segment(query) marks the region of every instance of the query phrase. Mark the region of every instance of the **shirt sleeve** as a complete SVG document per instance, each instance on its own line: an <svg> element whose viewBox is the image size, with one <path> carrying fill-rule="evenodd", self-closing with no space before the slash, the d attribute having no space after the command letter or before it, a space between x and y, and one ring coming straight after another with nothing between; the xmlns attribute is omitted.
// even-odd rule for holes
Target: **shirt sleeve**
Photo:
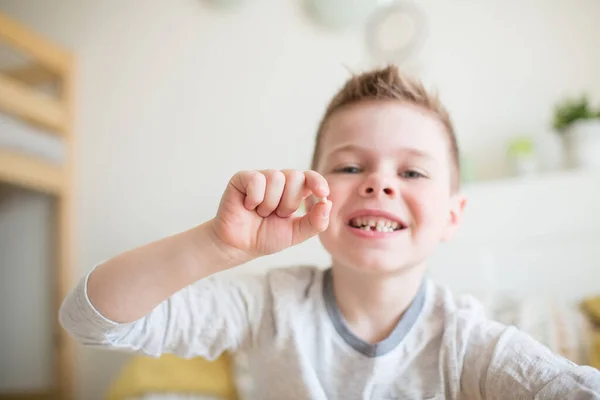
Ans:
<svg viewBox="0 0 600 400"><path fill-rule="evenodd" d="M498 400L507 398L514 399L557 399L600 400L600 371L588 366L580 366L565 358L556 354L527 334L513 327L505 327L500 324L490 323L485 328L481 327L473 332L463 367L463 382L467 382L471 388L470 399Z"/></svg>
<svg viewBox="0 0 600 400"><path fill-rule="evenodd" d="M140 353L154 357L168 352L184 358L200 356L210 360L218 358L221 353L237 349L251 342L260 320L265 298L263 281L259 276L236 277L235 279L217 274L197 282L179 291L153 309L149 314L138 320L130 323L117 323L106 318L97 311L91 303L87 294L87 281L93 270L83 278L69 293L63 301L59 313L60 324L80 343L89 346Z"/></svg>

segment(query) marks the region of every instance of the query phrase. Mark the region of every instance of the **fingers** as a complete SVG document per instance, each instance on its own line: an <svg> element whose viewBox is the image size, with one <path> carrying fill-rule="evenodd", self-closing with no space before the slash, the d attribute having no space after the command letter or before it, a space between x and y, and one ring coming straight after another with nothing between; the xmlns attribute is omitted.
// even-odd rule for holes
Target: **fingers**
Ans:
<svg viewBox="0 0 600 400"><path fill-rule="evenodd" d="M303 199L310 194L305 185L305 174L300 171L294 170L284 170L283 173L285 177L285 187L284 192L277 210L277 215L283 218L288 217L298 210Z"/></svg>
<svg viewBox="0 0 600 400"><path fill-rule="evenodd" d="M243 171L236 174L234 178L230 181L233 187L244 196L244 206L249 210L253 210L264 201L267 181L265 175L264 175L257 171Z"/></svg>
<svg viewBox="0 0 600 400"><path fill-rule="evenodd" d="M296 219L293 224L293 236L292 240L294 245L301 243L327 229L332 205L331 201L327 200L326 202L320 202L315 204L309 213Z"/></svg>
<svg viewBox="0 0 600 400"><path fill-rule="evenodd" d="M290 216L297 211L303 200L312 193L319 198L327 197L329 193L329 187L324 177L315 171L307 171L303 172L295 170L265 170L261 171L241 171L231 181L232 186L244 197L244 206L249 210L255 210L263 218L267 217L274 212L280 217L285 218Z"/></svg>
<svg viewBox="0 0 600 400"><path fill-rule="evenodd" d="M262 217L268 217L271 213L277 209L281 200L286 182L285 176L281 171L275 170L267 170L262 172L266 179L266 189L263 202L257 207L257 213Z"/></svg>
<svg viewBox="0 0 600 400"><path fill-rule="evenodd" d="M329 187L327 182L325 178L320 174L311 170L303 172L306 178L306 185L307 189L311 192L317 197L321 198L329 196Z"/></svg>
<svg viewBox="0 0 600 400"><path fill-rule="evenodd" d="M312 193L316 196L321 198L329 196L329 187L325 177L314 171L307 171L303 172L295 170L283 170L286 180L284 192L276 214L281 217L288 217L298 210L303 200Z"/></svg>

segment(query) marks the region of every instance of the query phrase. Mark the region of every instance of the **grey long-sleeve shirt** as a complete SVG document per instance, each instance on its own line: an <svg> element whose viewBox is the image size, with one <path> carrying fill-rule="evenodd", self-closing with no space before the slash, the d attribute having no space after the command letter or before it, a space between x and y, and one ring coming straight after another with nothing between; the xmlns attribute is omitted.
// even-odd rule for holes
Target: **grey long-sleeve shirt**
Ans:
<svg viewBox="0 0 600 400"><path fill-rule="evenodd" d="M600 399L600 372L590 367L579 366L555 354L519 330L486 319L479 304L471 297L454 298L449 291L426 280L395 330L387 339L375 345L364 342L349 330L335 302L330 271L311 267L294 267L273 270L262 276L237 277L216 275L193 284L164 301L145 317L132 323L119 324L105 318L97 312L87 297L87 276L83 278L65 299L60 311L60 322L80 343L156 356L169 352L186 358L198 356L213 359L225 351L243 351L248 358L257 398L264 399L550 399Z"/></svg>

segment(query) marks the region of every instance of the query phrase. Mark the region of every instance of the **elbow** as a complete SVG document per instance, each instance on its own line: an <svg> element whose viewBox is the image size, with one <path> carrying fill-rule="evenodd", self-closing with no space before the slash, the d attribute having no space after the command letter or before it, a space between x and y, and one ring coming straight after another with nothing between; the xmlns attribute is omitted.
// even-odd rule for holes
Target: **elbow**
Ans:
<svg viewBox="0 0 600 400"><path fill-rule="evenodd" d="M86 304L82 299L82 282L72 289L63 300L59 308L58 315L58 321L61 327L77 342L84 345L103 345L106 341L106 334L108 329L100 323Z"/></svg>
<svg viewBox="0 0 600 400"><path fill-rule="evenodd" d="M73 293L69 293L63 300L58 311L58 321L60 326L74 339L79 342L83 342L83 338L81 334L83 330L82 328L84 325L81 311L77 305L76 299L74 298Z"/></svg>
<svg viewBox="0 0 600 400"><path fill-rule="evenodd" d="M68 311L68 306L66 303L66 299L63 299L60 307L58 313L58 321L60 326L73 337L73 333L71 328L73 325L73 320Z"/></svg>

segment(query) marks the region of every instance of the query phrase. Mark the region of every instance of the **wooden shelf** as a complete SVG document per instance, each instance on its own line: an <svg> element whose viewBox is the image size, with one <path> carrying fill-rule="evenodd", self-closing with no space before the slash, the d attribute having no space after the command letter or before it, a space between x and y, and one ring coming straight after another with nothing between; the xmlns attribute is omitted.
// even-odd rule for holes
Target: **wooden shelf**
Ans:
<svg viewBox="0 0 600 400"><path fill-rule="evenodd" d="M64 176L63 169L60 167L20 153L0 148L0 182L11 184L57 196L60 196L64 185Z"/></svg>
<svg viewBox="0 0 600 400"><path fill-rule="evenodd" d="M0 74L0 110L12 115L14 115L50 131L55 134L64 136L66 131L65 126L65 113L61 103L49 96L39 92L32 88L16 80Z"/></svg>
<svg viewBox="0 0 600 400"><path fill-rule="evenodd" d="M8 44L13 49L18 50L26 55L31 57L44 66L61 76L68 73L70 68L71 57L69 53L52 43L48 40L27 28L19 22L12 19L0 13L0 38Z"/></svg>
<svg viewBox="0 0 600 400"><path fill-rule="evenodd" d="M37 63L23 66L1 70L0 73L7 77L23 83L32 86L54 82L57 80L57 76Z"/></svg>
<svg viewBox="0 0 600 400"><path fill-rule="evenodd" d="M73 274L75 244L72 232L74 221L73 188L74 156L73 125L75 85L74 73L76 68L74 56L63 48L0 11L0 42L14 52L24 55L29 62L24 68L0 70L0 112L9 114L43 129L46 133L61 136L65 145L66 153L61 165L57 165L36 156L7 148L0 148L0 183L49 194L56 198L53 214L56 220L52 235L54 255L52 278L48 283L52 289L54 310L56 315L62 301L74 283ZM30 393L33 397L71 400L75 398L75 353L74 341L55 319L53 326L57 341L52 348L54 377L52 386L55 390L55 397L42 397L41 393ZM43 91L57 88L55 98Z"/></svg>

